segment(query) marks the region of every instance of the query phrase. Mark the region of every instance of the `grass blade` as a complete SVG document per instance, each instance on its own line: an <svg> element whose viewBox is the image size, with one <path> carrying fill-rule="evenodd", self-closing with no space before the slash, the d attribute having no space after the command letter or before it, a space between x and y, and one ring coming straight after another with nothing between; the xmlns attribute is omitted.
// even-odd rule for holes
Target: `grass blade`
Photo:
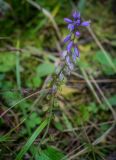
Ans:
<svg viewBox="0 0 116 160"><path fill-rule="evenodd" d="M40 126L39 126L28 140L21 150L18 154L15 160L21 160L24 155L28 150L37 137L42 131L46 126L48 122L48 119L46 119L46 120L42 122Z"/></svg>

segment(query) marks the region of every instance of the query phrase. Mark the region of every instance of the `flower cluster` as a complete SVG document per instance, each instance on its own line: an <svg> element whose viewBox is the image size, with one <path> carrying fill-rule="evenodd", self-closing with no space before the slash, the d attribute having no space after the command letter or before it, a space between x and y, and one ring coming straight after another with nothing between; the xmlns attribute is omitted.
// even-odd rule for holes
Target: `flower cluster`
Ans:
<svg viewBox="0 0 116 160"><path fill-rule="evenodd" d="M80 33L79 29L82 25L83 26L85 27L90 25L90 21L85 21L83 22L79 12L75 11L72 15L72 19L66 18L64 18L64 20L67 24L68 29L70 32L66 37L64 40L64 43L66 43L66 49L63 53L62 56L64 60L65 58L65 63L63 67L62 66L61 70L56 72L57 78L58 76L57 82L58 82L57 84L60 84L64 78L64 73L69 74L73 70L74 66L74 65L76 62L77 57L81 56L80 55L78 47L77 42L76 42L80 35ZM56 83L53 87L53 90L56 90L57 87Z"/></svg>
<svg viewBox="0 0 116 160"><path fill-rule="evenodd" d="M73 69L73 65L76 61L76 58L79 57L79 50L77 44L76 42L75 44L75 41L78 37L79 39L80 33L79 29L82 25L83 26L85 27L90 25L90 21L85 21L83 22L79 12L75 11L74 13L73 11L72 18L74 19L64 18L64 21L68 24L68 28L70 32L69 35L68 34L64 40L64 43L68 43L66 49L67 53L65 57L66 62L69 69L71 70Z"/></svg>

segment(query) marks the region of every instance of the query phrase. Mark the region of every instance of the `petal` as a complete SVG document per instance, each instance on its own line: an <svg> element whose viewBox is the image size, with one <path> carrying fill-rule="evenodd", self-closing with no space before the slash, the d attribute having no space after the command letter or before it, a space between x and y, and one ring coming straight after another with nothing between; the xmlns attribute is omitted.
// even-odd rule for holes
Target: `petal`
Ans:
<svg viewBox="0 0 116 160"><path fill-rule="evenodd" d="M70 57L68 55L66 58L66 62L70 70L73 70L74 67L70 60Z"/></svg>
<svg viewBox="0 0 116 160"><path fill-rule="evenodd" d="M73 17L74 19L79 18L80 18L80 13L76 11L73 12Z"/></svg>
<svg viewBox="0 0 116 160"><path fill-rule="evenodd" d="M74 30L74 24L69 24L68 27L69 30L72 31Z"/></svg>
<svg viewBox="0 0 116 160"><path fill-rule="evenodd" d="M68 23L72 23L73 21L72 20L68 18L64 18L64 21Z"/></svg>
<svg viewBox="0 0 116 160"><path fill-rule="evenodd" d="M75 64L76 60L77 54L76 56L75 51L72 55L72 59L74 62Z"/></svg>
<svg viewBox="0 0 116 160"><path fill-rule="evenodd" d="M75 34L78 38L80 36L80 32L78 31L76 31Z"/></svg>
<svg viewBox="0 0 116 160"><path fill-rule="evenodd" d="M70 52L73 45L73 42L72 41L68 43L70 44L67 45L67 51Z"/></svg>
<svg viewBox="0 0 116 160"><path fill-rule="evenodd" d="M85 27L90 25L90 21L85 21L81 23L81 26L85 26Z"/></svg>
<svg viewBox="0 0 116 160"><path fill-rule="evenodd" d="M68 55L66 58L66 63L69 64L70 64L70 57Z"/></svg>
<svg viewBox="0 0 116 160"><path fill-rule="evenodd" d="M67 35L63 42L65 43L70 40L71 36L72 35L68 35L68 37Z"/></svg>
<svg viewBox="0 0 116 160"><path fill-rule="evenodd" d="M77 47L74 47L74 52L78 58L80 56L79 53L79 51Z"/></svg>

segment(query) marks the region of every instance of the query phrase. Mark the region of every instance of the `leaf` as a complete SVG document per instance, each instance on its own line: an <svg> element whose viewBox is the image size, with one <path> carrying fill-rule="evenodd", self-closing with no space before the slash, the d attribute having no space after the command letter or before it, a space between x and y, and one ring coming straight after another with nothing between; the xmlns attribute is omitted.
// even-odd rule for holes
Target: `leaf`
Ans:
<svg viewBox="0 0 116 160"><path fill-rule="evenodd" d="M4 53L2 54L1 52L0 57L0 72L5 72L9 71L15 66L16 62L16 58L15 54L9 53Z"/></svg>
<svg viewBox="0 0 116 160"><path fill-rule="evenodd" d="M109 103L114 106L115 105L116 107L116 95L114 95L108 99Z"/></svg>
<svg viewBox="0 0 116 160"><path fill-rule="evenodd" d="M78 8L80 12L81 10L81 13L84 9L86 4L86 0L80 0L78 4Z"/></svg>
<svg viewBox="0 0 116 160"><path fill-rule="evenodd" d="M99 108L97 107L95 103L90 103L88 107L88 111L93 113L97 113Z"/></svg>
<svg viewBox="0 0 116 160"><path fill-rule="evenodd" d="M63 115L64 122L67 128L68 129L72 129L73 127L67 116L64 114Z"/></svg>
<svg viewBox="0 0 116 160"><path fill-rule="evenodd" d="M8 135L1 135L0 138L0 142L5 142L11 139L10 138Z"/></svg>
<svg viewBox="0 0 116 160"><path fill-rule="evenodd" d="M116 59L114 59L108 54L107 53L108 60L106 57L101 51L97 51L95 56L94 59L99 62L102 66L103 71L108 75L111 75L115 73L114 69L113 69L109 63L108 59L111 61L115 68L116 66Z"/></svg>
<svg viewBox="0 0 116 160"><path fill-rule="evenodd" d="M65 130L64 129L63 125L61 125L63 124L59 122L55 122L55 124L54 124L57 129L61 131Z"/></svg>
<svg viewBox="0 0 116 160"><path fill-rule="evenodd" d="M31 88L35 88L40 87L40 86L42 82L41 78L36 75L36 76L31 77L33 78L29 77L29 78L26 82L27 87Z"/></svg>
<svg viewBox="0 0 116 160"><path fill-rule="evenodd" d="M24 155L29 149L37 137L42 131L46 126L48 122L48 119L47 119L45 120L41 123L41 124L35 131L32 135L28 140L24 146L23 146L21 150L18 154L15 160L21 160Z"/></svg>
<svg viewBox="0 0 116 160"><path fill-rule="evenodd" d="M39 160L61 160L64 156L64 154L60 151L57 149L52 147L48 147L48 148L42 151L40 156L39 159ZM64 160L66 160L65 158ZM45 159L45 158L46 158L47 159Z"/></svg>
<svg viewBox="0 0 116 160"><path fill-rule="evenodd" d="M53 73L54 71L54 65L51 63L42 63L44 64L40 64L37 68L36 71L38 76L41 77L43 77Z"/></svg>
<svg viewBox="0 0 116 160"><path fill-rule="evenodd" d="M97 51L95 56L95 60L96 60L103 65L105 65L109 66L109 65L108 61L106 57L101 51ZM109 59L112 59L110 55L108 54Z"/></svg>
<svg viewBox="0 0 116 160"><path fill-rule="evenodd" d="M40 124L41 122L41 118L39 117L38 116L36 112L33 112L30 116L26 121L27 125L31 128L34 128L35 126Z"/></svg>
<svg viewBox="0 0 116 160"><path fill-rule="evenodd" d="M76 120L79 125L81 125L89 120L90 116L90 113L88 107L89 106L81 105L79 109L79 113L80 112Z"/></svg>
<svg viewBox="0 0 116 160"><path fill-rule="evenodd" d="M74 89L64 85L61 87L61 89L60 93L63 95L67 95L78 92L78 89Z"/></svg>

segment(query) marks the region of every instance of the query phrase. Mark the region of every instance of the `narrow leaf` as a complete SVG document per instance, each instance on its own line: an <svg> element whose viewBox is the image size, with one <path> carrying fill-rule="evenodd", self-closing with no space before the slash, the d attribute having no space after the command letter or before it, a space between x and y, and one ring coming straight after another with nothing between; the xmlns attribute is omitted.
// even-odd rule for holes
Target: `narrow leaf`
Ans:
<svg viewBox="0 0 116 160"><path fill-rule="evenodd" d="M46 120L42 122L40 126L39 126L28 140L26 144L23 146L21 150L18 154L15 160L21 160L24 155L28 150L31 146L33 142L34 142L37 137L42 131L46 126L48 122L47 118Z"/></svg>

